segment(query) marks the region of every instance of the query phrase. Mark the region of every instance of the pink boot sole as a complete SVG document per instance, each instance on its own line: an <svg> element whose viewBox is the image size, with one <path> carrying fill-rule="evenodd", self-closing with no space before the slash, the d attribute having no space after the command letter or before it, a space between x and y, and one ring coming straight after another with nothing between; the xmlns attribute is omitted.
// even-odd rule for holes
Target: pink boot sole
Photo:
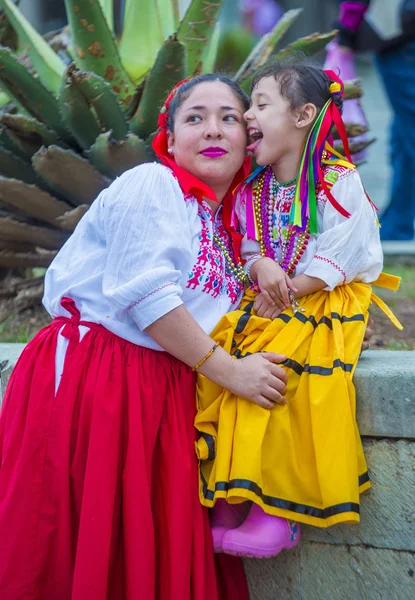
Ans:
<svg viewBox="0 0 415 600"><path fill-rule="evenodd" d="M223 539L222 538L221 551L227 554L239 557L254 558L262 559L277 556L281 551L290 549L294 547L299 543L299 539L292 543L271 547L264 549L252 547Z"/></svg>

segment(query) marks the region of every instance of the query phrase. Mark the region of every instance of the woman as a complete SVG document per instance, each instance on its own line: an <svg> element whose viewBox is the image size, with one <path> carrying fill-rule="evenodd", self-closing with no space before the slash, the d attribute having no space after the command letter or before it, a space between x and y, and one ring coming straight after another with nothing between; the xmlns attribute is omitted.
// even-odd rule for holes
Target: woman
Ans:
<svg viewBox="0 0 415 600"><path fill-rule="evenodd" d="M198 504L197 465L194 449L195 371L260 405L284 402L285 374L275 363L284 358L277 355L255 355L236 362L206 334L226 312L237 307L243 290L243 272L233 253L229 222L231 191L247 174L245 158L246 136L243 114L247 107L247 96L227 78L210 74L183 84L166 102L154 148L166 166L146 163L127 172L101 194L53 262L46 275L44 305L55 320L27 345L14 371L4 401L0 424L0 597L4 600L105 600L229 600L249 597L240 563L221 563L222 577L216 577L207 511ZM237 249L238 235L232 239Z"/></svg>

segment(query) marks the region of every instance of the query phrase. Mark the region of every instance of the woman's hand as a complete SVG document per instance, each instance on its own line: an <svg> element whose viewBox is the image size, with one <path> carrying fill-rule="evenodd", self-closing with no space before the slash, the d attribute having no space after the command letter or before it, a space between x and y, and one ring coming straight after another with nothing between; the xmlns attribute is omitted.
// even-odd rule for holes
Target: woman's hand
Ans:
<svg viewBox="0 0 415 600"><path fill-rule="evenodd" d="M270 304L266 298L263 293L259 293L256 297L254 303L254 308L256 315L263 318L274 319L282 313L281 309L276 307L274 303Z"/></svg>
<svg viewBox="0 0 415 600"><path fill-rule="evenodd" d="M291 279L275 261L267 257L265 257L255 262L251 270L252 275L258 282L261 292L270 305L274 304L276 308L282 311L290 306L288 290L291 290L294 294L297 290Z"/></svg>
<svg viewBox="0 0 415 600"><path fill-rule="evenodd" d="M251 401L266 409L270 409L274 408L276 404L285 405L286 401L285 397L287 376L283 368L276 364L284 361L287 357L273 353L257 353L241 359L232 359L232 363L227 383L224 386L234 394Z"/></svg>
<svg viewBox="0 0 415 600"><path fill-rule="evenodd" d="M214 352L210 353L215 343L214 339L207 335L195 321L185 307L181 305L168 313L149 326L146 330L156 342L172 355L186 363L192 368L209 354L199 367L198 372L219 385L231 391L238 396L248 399L265 408L271 409L278 403L282 404L286 402L284 396L285 392L286 376L284 369L276 364L284 361L286 357L272 353L257 353L242 359L234 359L221 347L217 347Z"/></svg>

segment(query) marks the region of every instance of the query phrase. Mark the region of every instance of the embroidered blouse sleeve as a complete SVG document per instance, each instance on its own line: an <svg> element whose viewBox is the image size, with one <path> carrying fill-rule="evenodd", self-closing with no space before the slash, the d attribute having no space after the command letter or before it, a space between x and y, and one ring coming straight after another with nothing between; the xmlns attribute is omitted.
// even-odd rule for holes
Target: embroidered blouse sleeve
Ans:
<svg viewBox="0 0 415 600"><path fill-rule="evenodd" d="M378 231L374 211L366 196L358 173L354 170L338 181L332 188L331 192L336 199L350 214L350 218L343 217L327 200L324 207L322 230L318 236L316 253L310 264L305 271L306 275L319 278L327 283L326 290L332 290L338 285L351 282L364 270L370 269L376 279L382 268L382 256ZM374 260L376 264L368 265Z"/></svg>
<svg viewBox="0 0 415 600"><path fill-rule="evenodd" d="M138 327L142 330L167 313L182 304L180 279L191 263L191 238L186 206L182 193L177 182L165 167L153 163L139 166L125 173L112 184L107 192L105 202L105 226L108 245L108 255L103 281L103 292L120 320L131 317Z"/></svg>

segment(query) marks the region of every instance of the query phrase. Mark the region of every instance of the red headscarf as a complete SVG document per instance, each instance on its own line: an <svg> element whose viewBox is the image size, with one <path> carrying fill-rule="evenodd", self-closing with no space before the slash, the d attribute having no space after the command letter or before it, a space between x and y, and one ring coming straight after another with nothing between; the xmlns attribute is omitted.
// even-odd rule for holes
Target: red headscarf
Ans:
<svg viewBox="0 0 415 600"><path fill-rule="evenodd" d="M177 84L169 95L159 115L158 122L159 130L153 141L152 146L157 156L163 164L171 169L177 178L182 189L185 194L192 193L200 203L204 197L205 198L218 202L215 193L209 186L177 164L173 156L169 155L167 141L167 127L169 112L169 106L177 91L181 86L189 81L189 79L185 79ZM222 202L223 210L223 219L224 225L232 239L235 258L237 262L241 262L240 253L240 249L242 237L231 224L232 211L233 191L248 176L251 166L251 161L250 157L246 157L241 167L235 176Z"/></svg>

